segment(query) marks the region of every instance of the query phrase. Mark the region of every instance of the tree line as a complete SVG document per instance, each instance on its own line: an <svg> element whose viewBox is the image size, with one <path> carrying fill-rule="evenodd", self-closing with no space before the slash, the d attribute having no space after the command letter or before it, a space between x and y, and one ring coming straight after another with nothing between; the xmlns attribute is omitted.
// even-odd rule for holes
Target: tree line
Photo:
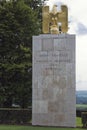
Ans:
<svg viewBox="0 0 87 130"><path fill-rule="evenodd" d="M41 28L42 16L41 12L42 6L42 1L40 0L7 0L9 1L4 0L0 0L0 107L12 107L12 104L17 104L22 108L26 108L31 105L32 95L32 37L33 35L37 35L41 33Z"/></svg>

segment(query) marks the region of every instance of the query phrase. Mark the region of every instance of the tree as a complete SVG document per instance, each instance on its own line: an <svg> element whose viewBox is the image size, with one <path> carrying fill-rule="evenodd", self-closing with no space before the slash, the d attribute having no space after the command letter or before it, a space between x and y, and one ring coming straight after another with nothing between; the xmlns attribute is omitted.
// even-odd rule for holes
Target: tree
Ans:
<svg viewBox="0 0 87 130"><path fill-rule="evenodd" d="M39 31L40 29L40 33L42 33L42 9L43 3L47 0L24 0L25 4L26 4L32 8L35 12L37 12L38 19L40 24Z"/></svg>
<svg viewBox="0 0 87 130"><path fill-rule="evenodd" d="M11 107L12 103L17 103L23 108L28 106L29 105L29 101L31 98L31 94L32 88L31 90L32 78L32 73L31 75L32 67L32 35L36 35L39 34L39 24L37 16L37 12L36 14L35 11L26 4L25 4L23 0L19 0L15 1L16 0L12 0L8 1L2 2L0 4L0 101L1 107Z"/></svg>

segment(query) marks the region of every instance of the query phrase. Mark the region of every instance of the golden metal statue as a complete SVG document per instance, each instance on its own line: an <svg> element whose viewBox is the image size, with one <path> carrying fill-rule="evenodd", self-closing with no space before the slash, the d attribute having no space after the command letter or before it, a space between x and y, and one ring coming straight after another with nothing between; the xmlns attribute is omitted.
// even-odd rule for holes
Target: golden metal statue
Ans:
<svg viewBox="0 0 87 130"><path fill-rule="evenodd" d="M46 33L56 34L63 33L67 33L68 29L68 9L66 5L62 5L61 8L61 12L57 12L57 7L58 6L54 5L52 10L53 11L49 12L49 6L43 6L42 13L43 20L42 27L43 33L48 34Z"/></svg>

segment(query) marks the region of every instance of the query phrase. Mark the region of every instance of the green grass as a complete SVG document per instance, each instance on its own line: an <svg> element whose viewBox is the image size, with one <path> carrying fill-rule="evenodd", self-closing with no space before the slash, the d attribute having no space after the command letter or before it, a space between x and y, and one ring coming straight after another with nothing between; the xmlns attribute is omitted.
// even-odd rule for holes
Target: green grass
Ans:
<svg viewBox="0 0 87 130"><path fill-rule="evenodd" d="M78 127L82 127L82 125L81 118L77 117L76 120L76 126Z"/></svg>
<svg viewBox="0 0 87 130"><path fill-rule="evenodd" d="M13 125L9 126L1 125L0 128L0 130L73 130L73 128L62 128L48 127L40 127L26 126L14 126L16 125L11 126ZM75 130L79 130L79 128L75 128Z"/></svg>
<svg viewBox="0 0 87 130"><path fill-rule="evenodd" d="M82 128L65 128L51 127L43 127L29 126L24 126L10 125L0 125L0 130L85 130ZM77 127L82 127L81 118L78 118L77 116L76 123Z"/></svg>
<svg viewBox="0 0 87 130"><path fill-rule="evenodd" d="M87 104L76 104L76 108L85 108L86 109L87 108Z"/></svg>
<svg viewBox="0 0 87 130"><path fill-rule="evenodd" d="M0 125L0 130L85 130L82 128L64 128L50 127L42 127L28 126L22 126L8 125Z"/></svg>

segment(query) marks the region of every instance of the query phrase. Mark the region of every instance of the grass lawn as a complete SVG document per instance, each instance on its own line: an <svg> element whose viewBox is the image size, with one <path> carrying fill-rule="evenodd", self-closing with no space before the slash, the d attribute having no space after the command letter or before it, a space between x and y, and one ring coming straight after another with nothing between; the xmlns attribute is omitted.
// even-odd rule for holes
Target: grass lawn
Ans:
<svg viewBox="0 0 87 130"><path fill-rule="evenodd" d="M51 127L43 127L29 126L24 126L10 125L0 125L0 130L85 130L82 128L65 128ZM77 118L76 123L76 125L81 127L82 126L81 122L81 118Z"/></svg>
<svg viewBox="0 0 87 130"><path fill-rule="evenodd" d="M0 125L0 130L85 130L82 128L65 128L51 127L43 127L29 126L24 126L10 125ZM78 118L77 117L76 122L77 127L82 127L81 118Z"/></svg>
<svg viewBox="0 0 87 130"><path fill-rule="evenodd" d="M59 128L55 127L57 128L53 127L42 127L28 126L22 126L8 125L0 125L0 130L85 130L81 128Z"/></svg>
<svg viewBox="0 0 87 130"><path fill-rule="evenodd" d="M22 126L8 125L0 125L0 130L85 130L82 128L58 128L56 127L57 128L53 127L42 127L28 126Z"/></svg>
<svg viewBox="0 0 87 130"><path fill-rule="evenodd" d="M87 109L87 104L76 104L76 108L83 108Z"/></svg>
<svg viewBox="0 0 87 130"><path fill-rule="evenodd" d="M76 126L78 127L82 127L82 125L81 118L77 117L76 120Z"/></svg>

